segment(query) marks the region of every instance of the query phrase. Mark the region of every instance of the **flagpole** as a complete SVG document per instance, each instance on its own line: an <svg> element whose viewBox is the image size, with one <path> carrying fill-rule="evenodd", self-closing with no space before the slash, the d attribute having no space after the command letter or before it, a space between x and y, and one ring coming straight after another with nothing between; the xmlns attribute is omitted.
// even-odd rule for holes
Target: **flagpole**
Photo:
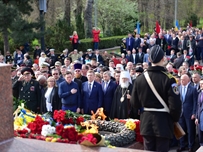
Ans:
<svg viewBox="0 0 203 152"><path fill-rule="evenodd" d="M176 26L177 14L177 0L175 0L175 19L174 24L176 28Z"/></svg>

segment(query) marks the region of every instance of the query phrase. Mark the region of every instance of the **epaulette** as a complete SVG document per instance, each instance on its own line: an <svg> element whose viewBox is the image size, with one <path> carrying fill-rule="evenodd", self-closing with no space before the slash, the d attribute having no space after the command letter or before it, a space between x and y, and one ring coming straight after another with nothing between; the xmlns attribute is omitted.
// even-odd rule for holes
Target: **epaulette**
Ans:
<svg viewBox="0 0 203 152"><path fill-rule="evenodd" d="M175 78L173 75L167 72L162 71L162 73L163 73L168 76L169 79L174 78Z"/></svg>

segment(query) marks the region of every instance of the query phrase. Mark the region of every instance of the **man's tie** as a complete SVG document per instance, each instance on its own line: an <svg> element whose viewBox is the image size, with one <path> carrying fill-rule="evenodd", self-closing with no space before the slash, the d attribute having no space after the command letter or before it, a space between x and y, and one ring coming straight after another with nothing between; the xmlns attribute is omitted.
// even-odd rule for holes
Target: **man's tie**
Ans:
<svg viewBox="0 0 203 152"><path fill-rule="evenodd" d="M203 102L203 92L201 92L201 95L199 103L200 102L201 105Z"/></svg>
<svg viewBox="0 0 203 152"><path fill-rule="evenodd" d="M104 89L104 93L106 93L108 85L108 82L105 82Z"/></svg>
<svg viewBox="0 0 203 152"><path fill-rule="evenodd" d="M88 86L89 96L91 93L91 83L90 82Z"/></svg>
<svg viewBox="0 0 203 152"><path fill-rule="evenodd" d="M185 98L186 92L186 87L183 87L182 94L182 99L184 102Z"/></svg>

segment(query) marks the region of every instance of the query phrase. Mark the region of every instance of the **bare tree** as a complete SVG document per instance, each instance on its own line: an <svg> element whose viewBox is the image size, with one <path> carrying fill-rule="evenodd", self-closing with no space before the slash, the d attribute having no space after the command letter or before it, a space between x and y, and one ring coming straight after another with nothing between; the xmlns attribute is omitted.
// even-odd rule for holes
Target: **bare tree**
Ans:
<svg viewBox="0 0 203 152"><path fill-rule="evenodd" d="M68 26L72 25L71 24L71 0L65 0L65 11L64 18L67 22Z"/></svg>
<svg viewBox="0 0 203 152"><path fill-rule="evenodd" d="M92 28L92 12L94 0L86 0L86 4L84 18L84 23L85 35L86 39L88 36L89 38L92 37L92 32L91 34Z"/></svg>

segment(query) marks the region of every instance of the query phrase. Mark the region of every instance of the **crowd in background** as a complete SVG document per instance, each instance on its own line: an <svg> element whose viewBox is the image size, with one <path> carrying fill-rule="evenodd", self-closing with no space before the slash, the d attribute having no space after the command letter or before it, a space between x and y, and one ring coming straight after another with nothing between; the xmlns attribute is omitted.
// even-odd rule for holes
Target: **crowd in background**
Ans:
<svg viewBox="0 0 203 152"><path fill-rule="evenodd" d="M135 109L130 105L131 93L134 82L136 78L151 66L149 58L151 47L158 45L165 51L165 66L169 73L175 77L178 84L181 88L185 86L192 85L196 90L191 94L194 106L185 110L191 110L192 112L190 127L187 122L181 123L183 128L188 134L187 136L189 144L194 144L195 130L195 123L198 124L198 119L197 115L200 97L198 95L202 91L203 87L200 83L202 74L202 68L200 64L203 59L203 33L201 29L192 27L188 27L184 30L181 29L176 31L173 29L167 30L163 30L159 33L145 33L143 37L135 31L131 33L129 32L127 37L123 38L120 47L120 53L114 52L102 51L98 50L99 44L99 35L100 30L93 29L97 36L94 36L94 49L87 49L86 52L77 50L79 43L78 36L73 36L78 33L75 30L72 38L73 48L73 52L68 49L64 49L60 55L55 54L55 50L48 48L44 51L38 46L36 46L32 58L30 52L23 51L23 48L16 48L12 56L9 52L4 56L0 54L0 64L13 64L11 72L11 77L13 85L13 94L15 98L24 100L28 109L38 113L53 112L58 109L69 110L80 113L91 114L92 109L95 113L98 108L103 107L106 115L112 119L114 118L125 119L129 117L139 119L139 109ZM188 78L180 78L186 74ZM203 139L200 143L203 144Z"/></svg>

